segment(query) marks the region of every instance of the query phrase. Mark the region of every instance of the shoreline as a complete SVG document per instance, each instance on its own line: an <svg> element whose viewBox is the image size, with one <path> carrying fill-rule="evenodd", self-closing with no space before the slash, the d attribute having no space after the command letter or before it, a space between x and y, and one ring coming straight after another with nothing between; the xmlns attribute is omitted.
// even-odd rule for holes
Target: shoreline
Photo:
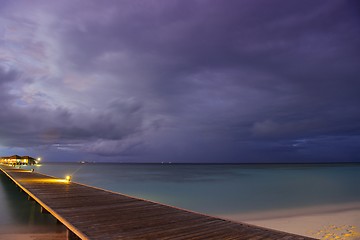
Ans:
<svg viewBox="0 0 360 240"><path fill-rule="evenodd" d="M360 240L360 202L355 203L338 204L318 206L294 209L269 211L263 212L240 214L242 213L218 215L219 217L237 222L241 222L282 231L301 235L321 239L339 239Z"/></svg>

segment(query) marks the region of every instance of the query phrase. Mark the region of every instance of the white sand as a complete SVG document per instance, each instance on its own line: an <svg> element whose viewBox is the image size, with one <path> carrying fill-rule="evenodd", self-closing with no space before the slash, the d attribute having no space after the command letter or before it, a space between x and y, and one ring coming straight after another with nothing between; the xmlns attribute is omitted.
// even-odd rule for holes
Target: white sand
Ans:
<svg viewBox="0 0 360 240"><path fill-rule="evenodd" d="M347 239L351 240L360 239L360 203L349 203L351 204L333 205L328 205L310 208L286 210L249 214L239 214L221 215L220 217L236 221L244 222L255 225L283 231L321 239Z"/></svg>

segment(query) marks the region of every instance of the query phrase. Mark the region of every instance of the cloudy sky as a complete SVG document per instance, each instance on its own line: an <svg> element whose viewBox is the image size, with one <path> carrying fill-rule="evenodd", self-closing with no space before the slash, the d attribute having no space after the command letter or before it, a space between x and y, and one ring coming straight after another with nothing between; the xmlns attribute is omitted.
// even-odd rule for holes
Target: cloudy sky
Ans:
<svg viewBox="0 0 360 240"><path fill-rule="evenodd" d="M108 0L104 1L74 0L51 1L45 0L0 0L0 155L17 154L41 156L48 161L78 161L83 160L137 162L308 162L360 161L360 5L358 1L334 0L305 1L269 0Z"/></svg>

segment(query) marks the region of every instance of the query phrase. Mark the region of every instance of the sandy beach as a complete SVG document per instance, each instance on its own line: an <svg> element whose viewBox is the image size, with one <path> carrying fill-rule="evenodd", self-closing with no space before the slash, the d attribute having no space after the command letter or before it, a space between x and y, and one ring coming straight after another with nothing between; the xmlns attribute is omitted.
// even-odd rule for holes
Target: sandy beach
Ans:
<svg viewBox="0 0 360 240"><path fill-rule="evenodd" d="M269 212L246 214L238 214L222 215L221 217L235 221L245 222L251 224L279 230L296 234L312 237L319 239L352 239L350 240L360 239L360 203L348 203L350 204L332 205L328 205L299 209L284 210Z"/></svg>

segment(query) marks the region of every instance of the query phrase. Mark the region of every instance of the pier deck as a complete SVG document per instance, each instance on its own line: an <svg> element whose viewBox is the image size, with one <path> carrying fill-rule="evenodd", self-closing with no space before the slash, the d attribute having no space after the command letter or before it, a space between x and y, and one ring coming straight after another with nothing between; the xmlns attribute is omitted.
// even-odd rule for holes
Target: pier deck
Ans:
<svg viewBox="0 0 360 240"><path fill-rule="evenodd" d="M195 240L200 239L215 240L236 239L263 240L268 239L289 240L312 239L306 237L250 225L242 223L238 223L180 209L173 207L131 197L97 188L67 181L38 173L6 166L0 164L0 169L15 183L32 198L38 202L43 208L50 213L81 239L105 240L110 239L169 239L173 240L182 239L190 239Z"/></svg>

